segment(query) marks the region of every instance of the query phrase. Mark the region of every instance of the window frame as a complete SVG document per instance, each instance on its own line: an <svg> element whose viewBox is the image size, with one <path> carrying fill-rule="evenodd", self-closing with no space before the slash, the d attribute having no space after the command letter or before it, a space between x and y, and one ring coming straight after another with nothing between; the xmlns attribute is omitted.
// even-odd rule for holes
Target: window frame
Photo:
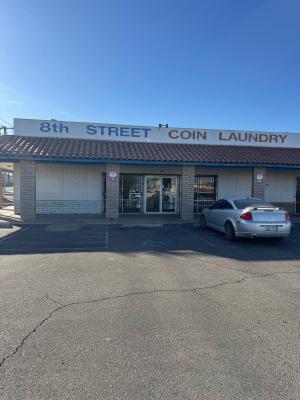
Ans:
<svg viewBox="0 0 300 400"><path fill-rule="evenodd" d="M195 175L194 186L194 213L196 214L201 213L203 209L209 207L217 201L218 201L218 175L213 174L211 175L207 175L197 174ZM213 182L213 187L214 191L210 192L201 191L201 178L206 178L208 183L209 182ZM205 197L205 195L209 195L206 197L211 197L211 199L206 200L208 199L201 200L197 198L201 195Z"/></svg>

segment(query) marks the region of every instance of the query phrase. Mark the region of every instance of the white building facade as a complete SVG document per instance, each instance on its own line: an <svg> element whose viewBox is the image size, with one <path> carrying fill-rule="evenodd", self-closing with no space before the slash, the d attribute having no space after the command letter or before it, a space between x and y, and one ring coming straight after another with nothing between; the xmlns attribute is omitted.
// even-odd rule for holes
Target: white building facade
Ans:
<svg viewBox="0 0 300 400"><path fill-rule="evenodd" d="M286 209L292 214L300 213L300 134L279 132L255 132L135 126L57 121L24 120L16 119L14 134L0 138L0 161L14 163L14 192L15 210L25 222L46 214L93 214L116 220L120 214L177 215L184 221L191 221L194 215L216 200L225 197L260 197Z"/></svg>

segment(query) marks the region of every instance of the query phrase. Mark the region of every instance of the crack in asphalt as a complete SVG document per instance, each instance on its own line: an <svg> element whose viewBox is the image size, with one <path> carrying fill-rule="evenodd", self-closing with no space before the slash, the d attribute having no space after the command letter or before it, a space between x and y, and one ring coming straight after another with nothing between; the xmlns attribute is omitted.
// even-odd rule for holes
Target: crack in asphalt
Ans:
<svg viewBox="0 0 300 400"><path fill-rule="evenodd" d="M63 306L64 304L53 298L49 296L47 292L44 292L40 290L33 287L31 286L33 285L30 285L28 286L30 290L34 291L42 295L42 298L50 301L60 306Z"/></svg>
<svg viewBox="0 0 300 400"><path fill-rule="evenodd" d="M128 297L158 293L174 293L195 292L208 289L212 289L223 286L240 283L248 279L262 278L276 275L285 274L293 274L300 273L300 269L295 271L280 271L271 273L256 275L248 276L244 276L239 279L232 281L227 281L219 283L214 285L199 287L183 289L156 289L149 291L133 292L122 294L124 295L109 296L97 299L67 303L68 304L62 304L56 301L56 303L61 305L50 312L49 315L42 320L30 331L25 335L18 346L9 354L3 358L0 362L0 369L5 362L16 354L30 337L33 334L46 322L51 318L54 313L61 310L75 305L79 305L90 304L111 300L120 299ZM53 298L49 300L54 301ZM47 299L47 292L46 297Z"/></svg>
<svg viewBox="0 0 300 400"><path fill-rule="evenodd" d="M55 299L54 299L48 295L48 294L46 291L45 298L46 299L54 303L59 305L60 306L64 306L64 304Z"/></svg>

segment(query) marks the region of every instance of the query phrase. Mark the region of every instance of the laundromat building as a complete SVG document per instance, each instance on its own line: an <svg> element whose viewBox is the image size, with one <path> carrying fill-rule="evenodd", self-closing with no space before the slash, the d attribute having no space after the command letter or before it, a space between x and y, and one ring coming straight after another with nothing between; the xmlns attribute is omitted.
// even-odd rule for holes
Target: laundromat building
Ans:
<svg viewBox="0 0 300 400"><path fill-rule="evenodd" d="M176 215L183 221L192 221L193 216L218 199L226 197L234 198L251 197L262 198L288 210L292 214L300 213L300 134L296 133L178 128L163 126L134 126L113 124L23 119L14 119L14 135L0 136L0 161L14 164L14 210L26 222L33 221L41 215L75 214L104 216L103 218L117 220L120 215Z"/></svg>

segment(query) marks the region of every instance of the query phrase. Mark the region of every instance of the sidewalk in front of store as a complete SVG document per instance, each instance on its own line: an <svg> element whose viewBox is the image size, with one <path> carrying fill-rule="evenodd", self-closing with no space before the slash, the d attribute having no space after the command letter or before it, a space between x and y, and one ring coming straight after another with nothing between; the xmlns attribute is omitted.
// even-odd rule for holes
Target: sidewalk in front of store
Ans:
<svg viewBox="0 0 300 400"><path fill-rule="evenodd" d="M120 215L119 219L113 220L106 219L104 216L91 214L81 215L38 215L35 221L31 222L30 225L35 225L35 224L60 226L65 227L67 224L72 231L72 226L77 227L89 225L118 225L124 227L157 227L169 224L181 224L187 222L183 220L177 215L146 215L126 214ZM23 223L20 216L14 213L14 207L11 205L0 210L0 228L5 227L23 225L30 224L28 223ZM293 225L300 225L300 216L292 216L291 218ZM199 216L195 214L193 223L196 227L199 222Z"/></svg>
<svg viewBox="0 0 300 400"><path fill-rule="evenodd" d="M0 228L6 228L14 225L18 225L22 224L22 222L20 216L15 214L14 212L14 208L13 204L9 204L11 205L4 205L0 210Z"/></svg>
<svg viewBox="0 0 300 400"><path fill-rule="evenodd" d="M37 224L48 225L52 224L61 225L71 224L75 226L86 225L119 225L125 227L158 227L167 224L181 224L185 222L177 215L135 215L131 214L125 215L120 215L119 220L110 220L100 215L90 215L92 214L80 215L38 215L35 221L31 222L30 225ZM13 206L8 206L0 210L0 223L14 225L25 225L19 215L15 214Z"/></svg>
<svg viewBox="0 0 300 400"><path fill-rule="evenodd" d="M178 224L187 223L178 216L170 215L120 215L119 219L113 220L109 220L102 216L92 215L51 215L43 216L39 215L36 219L35 224L67 225L67 224L78 225L82 224L83 226L92 225L116 225L124 227L137 227L154 228L162 226L168 224Z"/></svg>

